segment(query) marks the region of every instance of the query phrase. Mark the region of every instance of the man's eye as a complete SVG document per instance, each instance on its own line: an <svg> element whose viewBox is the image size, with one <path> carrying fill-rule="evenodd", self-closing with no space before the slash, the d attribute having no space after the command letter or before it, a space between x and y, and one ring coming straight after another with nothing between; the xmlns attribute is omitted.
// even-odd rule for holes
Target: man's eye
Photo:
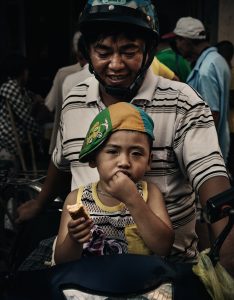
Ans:
<svg viewBox="0 0 234 300"><path fill-rule="evenodd" d="M125 55L127 57L131 57L135 56L136 52L126 52L122 54Z"/></svg>
<svg viewBox="0 0 234 300"><path fill-rule="evenodd" d="M101 58L105 58L109 57L110 53L106 52L98 52L98 56Z"/></svg>

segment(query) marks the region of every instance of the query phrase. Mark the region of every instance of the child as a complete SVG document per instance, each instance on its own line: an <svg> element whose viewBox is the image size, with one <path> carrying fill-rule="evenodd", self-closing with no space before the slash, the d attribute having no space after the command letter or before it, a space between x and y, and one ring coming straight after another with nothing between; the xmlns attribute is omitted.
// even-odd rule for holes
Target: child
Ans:
<svg viewBox="0 0 234 300"><path fill-rule="evenodd" d="M120 102L109 106L98 114L94 119L90 127L79 156L80 162L88 162L91 168L97 168L100 176L99 182L87 185L71 192L65 200L55 251L55 264L75 260L85 255L99 255L129 253L150 255L154 253L161 256L167 256L170 252L174 239L174 234L161 192L155 184L141 180L150 168L151 158L151 148L154 137L153 131L154 127L152 119L141 109L129 103ZM90 218L86 219L81 217L76 220L72 219L66 206L81 202L88 211Z"/></svg>

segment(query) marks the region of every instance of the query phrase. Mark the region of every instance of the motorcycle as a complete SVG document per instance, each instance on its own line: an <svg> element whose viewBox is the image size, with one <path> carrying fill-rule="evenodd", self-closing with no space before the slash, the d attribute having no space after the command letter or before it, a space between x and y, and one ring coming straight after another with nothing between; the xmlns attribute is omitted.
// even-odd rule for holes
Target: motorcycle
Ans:
<svg viewBox="0 0 234 300"><path fill-rule="evenodd" d="M201 279L193 271L194 264L182 263L175 263L169 262L160 257L155 255L149 256L130 254L89 257L85 257L80 260L57 265L47 269L35 271L19 271L13 274L8 274L5 277L3 300L41 300L49 299L88 300L133 299L137 300L150 299L154 300L158 299L191 300L207 300L212 299ZM208 222L213 223L225 217L229 219L228 223L213 244L208 254L208 256L214 266L219 262L219 252L223 243L233 226L234 222L234 188L232 188L208 200L205 211ZM157 292L159 288L165 288L164 296L158 296Z"/></svg>

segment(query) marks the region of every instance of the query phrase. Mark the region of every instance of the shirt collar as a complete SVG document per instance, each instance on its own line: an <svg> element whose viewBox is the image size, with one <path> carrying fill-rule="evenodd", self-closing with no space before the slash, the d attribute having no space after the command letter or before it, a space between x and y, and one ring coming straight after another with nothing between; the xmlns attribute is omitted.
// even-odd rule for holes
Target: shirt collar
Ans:
<svg viewBox="0 0 234 300"><path fill-rule="evenodd" d="M131 102L142 100L144 100L151 101L153 97L155 90L158 84L158 76L156 76L153 72L151 68L149 68L146 73L146 75L142 84L137 94L133 99Z"/></svg>
<svg viewBox="0 0 234 300"><path fill-rule="evenodd" d="M195 71L199 70L202 63L205 58L210 52L215 52L213 51L217 52L217 49L214 47L209 47L203 50L198 58L194 67L194 70L197 70Z"/></svg>

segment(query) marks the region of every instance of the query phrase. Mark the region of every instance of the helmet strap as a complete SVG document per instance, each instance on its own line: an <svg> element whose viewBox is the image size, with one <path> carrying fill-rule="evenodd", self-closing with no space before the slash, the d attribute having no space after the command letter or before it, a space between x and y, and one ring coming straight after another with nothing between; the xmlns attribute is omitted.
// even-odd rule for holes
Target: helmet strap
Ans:
<svg viewBox="0 0 234 300"><path fill-rule="evenodd" d="M89 70L95 77L100 83L103 87L105 89L106 93L116 98L121 99L125 101L130 101L137 93L143 81L147 70L151 64L154 58L155 52L155 44L150 44L152 45L148 45L145 49L143 58L142 65L136 76L136 77L132 83L129 87L116 87L108 85L103 81L94 69L89 55L86 56L89 64ZM87 55L88 51L86 47ZM148 54L148 58L146 62L146 60Z"/></svg>

